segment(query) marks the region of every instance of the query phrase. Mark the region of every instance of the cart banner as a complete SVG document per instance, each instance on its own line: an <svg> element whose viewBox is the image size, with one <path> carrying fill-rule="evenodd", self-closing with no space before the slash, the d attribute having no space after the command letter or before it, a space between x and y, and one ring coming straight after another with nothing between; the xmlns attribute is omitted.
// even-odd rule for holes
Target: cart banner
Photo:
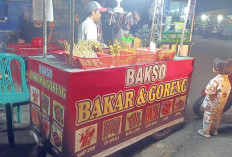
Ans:
<svg viewBox="0 0 232 157"><path fill-rule="evenodd" d="M67 156L71 157L82 156L105 156L131 144L162 129L172 126L183 121L188 92L190 85L193 68L193 59L188 59L137 65L103 69L89 70L83 70L76 72L59 69L56 65L48 64L39 60L29 58L29 62L31 105L31 121L33 131L40 137L46 140L48 145L56 156Z"/></svg>
<svg viewBox="0 0 232 157"><path fill-rule="evenodd" d="M193 70L193 59L185 60L164 62L160 62L149 64L124 67L107 69L78 73L73 73L69 80L69 101L68 128L70 135L67 140L70 146L69 151L73 153L69 156L91 156L95 155L102 156L106 155L108 150L110 153L128 145L132 140L136 141L153 133L161 129L183 121L184 113L186 105L187 95L190 84L191 74Z"/></svg>

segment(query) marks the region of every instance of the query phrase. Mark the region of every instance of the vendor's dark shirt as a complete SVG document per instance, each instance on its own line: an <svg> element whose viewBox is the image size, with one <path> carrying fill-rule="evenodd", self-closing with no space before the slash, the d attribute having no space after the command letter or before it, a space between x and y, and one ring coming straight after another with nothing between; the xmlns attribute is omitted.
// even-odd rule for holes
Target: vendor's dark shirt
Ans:
<svg viewBox="0 0 232 157"><path fill-rule="evenodd" d="M23 30L21 29L26 25L30 23L28 21L24 19L24 15L21 15L18 19L18 24L19 30Z"/></svg>
<svg viewBox="0 0 232 157"><path fill-rule="evenodd" d="M31 43L33 38L36 37L43 37L43 27L39 28L35 27L33 24L34 23L28 23L30 24L26 24L22 29L20 33L19 38L25 40L25 43ZM49 31L47 31L48 33L49 35Z"/></svg>

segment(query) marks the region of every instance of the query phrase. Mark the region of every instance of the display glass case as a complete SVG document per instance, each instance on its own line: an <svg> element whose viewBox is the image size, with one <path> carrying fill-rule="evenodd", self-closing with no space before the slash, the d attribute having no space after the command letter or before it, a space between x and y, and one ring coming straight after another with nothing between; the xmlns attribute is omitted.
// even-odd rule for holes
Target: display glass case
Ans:
<svg viewBox="0 0 232 157"><path fill-rule="evenodd" d="M182 37L182 32L184 29L184 34L183 38L184 42L190 42L191 40L190 38L191 34L193 17L195 8L196 0L191 0L190 5L189 7L188 4L189 0L158 0L153 2L154 9L153 12L153 17L155 16L154 20L155 24L156 40L158 40L162 42L180 42ZM186 27L185 25L185 21L187 17Z"/></svg>

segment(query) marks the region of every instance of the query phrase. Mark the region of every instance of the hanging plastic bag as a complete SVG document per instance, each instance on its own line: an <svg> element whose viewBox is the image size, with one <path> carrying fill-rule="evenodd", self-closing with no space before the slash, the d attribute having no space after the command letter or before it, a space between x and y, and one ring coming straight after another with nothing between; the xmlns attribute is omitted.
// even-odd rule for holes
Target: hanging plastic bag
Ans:
<svg viewBox="0 0 232 157"><path fill-rule="evenodd" d="M43 2L44 0L33 0L33 6L32 4L33 14L33 20L43 20L43 5L44 7ZM47 21L51 22L54 21L53 9L53 5L52 0L45 0L46 4L46 10L47 14L46 18L47 16Z"/></svg>

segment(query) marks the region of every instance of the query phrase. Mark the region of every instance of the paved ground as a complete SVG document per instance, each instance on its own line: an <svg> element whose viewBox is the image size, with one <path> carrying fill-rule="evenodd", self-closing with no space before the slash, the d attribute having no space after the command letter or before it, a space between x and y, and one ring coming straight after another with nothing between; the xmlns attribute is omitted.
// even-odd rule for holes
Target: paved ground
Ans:
<svg viewBox="0 0 232 157"><path fill-rule="evenodd" d="M192 49L191 56L195 57L195 63L189 95L185 115L185 123L177 127L173 134L162 140L156 141L152 138L150 136L138 142L115 153L110 156L117 157L167 157L232 157L232 108L225 114L224 114L221 122L218 136L207 139L198 135L197 130L202 127L202 119L197 118L192 111L192 105L199 95L201 90L203 89L209 80L214 76L212 72L212 63L215 57L220 56L232 56L232 46L230 41L224 41L213 39L203 39L195 35L193 41L197 44ZM37 157L37 146L29 131L24 129L29 127L29 106L23 106L23 124L18 126L16 124L16 128L23 128L24 130L15 132L16 147L12 148L8 146L6 129L5 120L5 112L0 110L0 157Z"/></svg>

